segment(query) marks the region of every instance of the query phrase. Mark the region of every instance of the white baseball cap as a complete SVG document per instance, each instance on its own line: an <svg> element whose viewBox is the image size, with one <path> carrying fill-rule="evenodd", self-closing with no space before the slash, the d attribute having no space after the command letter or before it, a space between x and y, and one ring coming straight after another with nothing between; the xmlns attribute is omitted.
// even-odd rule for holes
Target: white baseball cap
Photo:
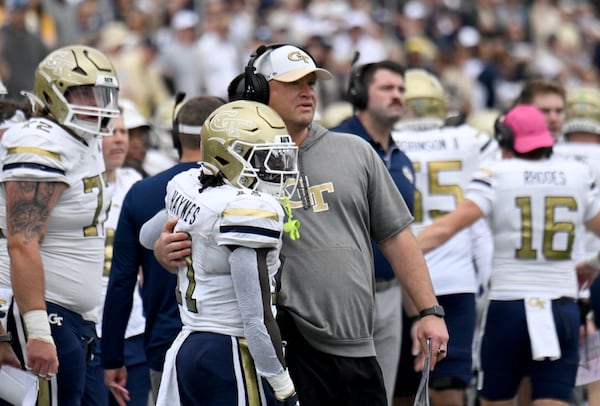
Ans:
<svg viewBox="0 0 600 406"><path fill-rule="evenodd" d="M129 99L123 98L119 98L119 106L122 111L124 125L127 130L131 129L143 127L150 128L150 123L142 114L138 109L133 101Z"/></svg>
<svg viewBox="0 0 600 406"><path fill-rule="evenodd" d="M267 51L255 61L256 72L264 75L267 80L276 80L282 82L293 82L300 79L309 74L315 72L318 79L327 80L332 78L332 74L325 69L317 68L313 59L304 51L297 47L290 45L286 45Z"/></svg>
<svg viewBox="0 0 600 406"><path fill-rule="evenodd" d="M195 28L199 21L198 15L194 12L190 10L180 10L174 15L172 19L171 24L172 29L177 30L182 30L186 29Z"/></svg>

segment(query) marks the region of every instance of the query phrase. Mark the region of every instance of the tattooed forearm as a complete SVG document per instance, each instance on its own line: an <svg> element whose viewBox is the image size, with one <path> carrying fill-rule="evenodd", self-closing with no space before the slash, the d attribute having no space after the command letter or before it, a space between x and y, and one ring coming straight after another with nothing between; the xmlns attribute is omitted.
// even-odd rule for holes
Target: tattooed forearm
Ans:
<svg viewBox="0 0 600 406"><path fill-rule="evenodd" d="M7 185L8 231L12 235L20 233L25 236L26 241L36 240L41 241L43 236L50 212L62 190L57 183L49 182L11 182L9 186Z"/></svg>

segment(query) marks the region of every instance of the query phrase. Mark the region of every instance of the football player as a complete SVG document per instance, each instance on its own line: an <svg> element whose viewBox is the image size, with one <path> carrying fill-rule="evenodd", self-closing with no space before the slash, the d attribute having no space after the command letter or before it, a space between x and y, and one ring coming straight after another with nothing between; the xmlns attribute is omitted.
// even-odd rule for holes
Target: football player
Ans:
<svg viewBox="0 0 600 406"><path fill-rule="evenodd" d="M583 236L586 226L600 236L600 201L594 178L588 166L574 160L552 157L552 148L555 141L542 112L533 105L518 104L497 120L495 136L502 150L502 160L487 162L477 170L465 193L465 199L456 209L423 230L417 237L423 251L429 252L447 241L458 232L484 216L488 217L494 240L494 251L489 291L489 303L486 311L480 352L481 362L479 399L483 406L510 404L517 393L522 377L529 375L533 401L545 400L547 404L568 405L574 385L578 362L579 310L576 300L578 290L576 274L573 270L574 250Z"/></svg>
<svg viewBox="0 0 600 406"><path fill-rule="evenodd" d="M80 404L84 386L86 364L93 351L95 320L83 318L98 305L104 261L105 237L104 221L107 217L111 199L107 184L101 146L102 136L112 135L114 119L118 117L118 82L114 66L104 54L91 47L77 45L60 48L49 54L36 68L33 93L26 93L32 105L33 117L22 124L14 126L5 133L0 144L0 160L2 165L0 197L0 228L7 241L8 253L0 252L0 286L12 286L14 299L8 321L8 329L12 334L13 346L20 357L23 367L42 378L40 392L49 398L50 404Z"/></svg>
<svg viewBox="0 0 600 406"><path fill-rule="evenodd" d="M422 69L408 69L406 73L405 114L398 123L392 135L399 148L407 154L415 169L417 190L415 196L413 229L416 235L436 219L453 210L463 199L463 191L480 162L495 157L497 145L490 135L468 125L446 126L447 104L445 92L441 83L434 75ZM476 318L476 300L480 284L485 284L491 261L491 240L487 226L483 220L458 233L445 244L425 255L438 301L446 310L446 321L451 339L445 361L437 365L430 378L432 405L462 405L466 389L472 379L472 349ZM413 360L403 358L397 388L406 386L405 380L410 379ZM413 394L418 390L413 386ZM399 394L407 395L404 390Z"/></svg>
<svg viewBox="0 0 600 406"><path fill-rule="evenodd" d="M103 311L113 254L113 248L114 236L124 198L131 186L142 178L141 174L133 168L123 166L129 144L129 134L125 123L129 118L130 111L123 108L123 103L127 99L119 98L119 106L122 113L117 121L112 137L103 137L102 148L109 188L112 192L111 209L105 223L106 237L106 252L102 283L102 288L97 313L98 321L96 327L97 338L102 338L102 329ZM148 395L150 391L150 382L149 371L144 350L144 334L145 320L142 307L142 301L137 284L132 298L133 304L128 320L124 345L127 356L126 362L128 375L129 406L146 406L148 402ZM110 391L104 380L104 370L101 365L102 358L100 341L99 339L94 347L94 356L86 371L86 384L83 404L97 404L104 405L109 404ZM119 403L112 399L110 404Z"/></svg>
<svg viewBox="0 0 600 406"><path fill-rule="evenodd" d="M179 310L184 327L167 354L157 404L210 405L231 404L260 405L267 404L269 396L262 386L262 376L268 381L277 400L286 405L297 405L297 396L284 362L281 338L275 319L272 297L274 293L275 275L280 266L279 255L284 227L284 210L278 199L285 201L290 196L297 179L297 149L279 115L267 105L249 101L234 101L216 109L205 122L201 131L203 158L201 169L192 169L175 176L168 184L164 210L154 217L141 229L140 240L147 248L152 247L167 217L179 219L175 230L187 232L192 240L192 253L187 266L171 270L177 273ZM294 224L290 217L286 225L294 232Z"/></svg>
<svg viewBox="0 0 600 406"><path fill-rule="evenodd" d="M534 78L525 82L515 104L530 104L535 106L542 111L546 119L547 125L557 142L561 137L561 131L565 121L565 103L566 93L565 89L559 81L545 78Z"/></svg>
<svg viewBox="0 0 600 406"><path fill-rule="evenodd" d="M556 156L563 156L568 159L575 159L587 163L595 176L597 186L600 179L600 91L592 87L582 87L567 91L565 113L566 119L562 129L564 142L558 143L555 147ZM595 328L583 330L592 335L600 324L600 280L594 279L590 287L590 281L583 278L579 285L583 290L579 295L585 303L589 297L593 312ZM600 249L600 240L592 233L588 231L580 251L576 257L577 261L583 258L597 258L597 254ZM589 404L597 404L600 400L600 380L586 384L587 397ZM592 322L588 318L584 318L588 324Z"/></svg>

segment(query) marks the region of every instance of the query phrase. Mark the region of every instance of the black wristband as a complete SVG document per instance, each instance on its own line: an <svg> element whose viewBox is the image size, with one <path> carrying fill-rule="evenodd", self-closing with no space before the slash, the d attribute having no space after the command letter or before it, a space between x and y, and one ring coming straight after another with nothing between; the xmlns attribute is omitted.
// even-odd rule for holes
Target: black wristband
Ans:
<svg viewBox="0 0 600 406"><path fill-rule="evenodd" d="M7 334L1 335L0 336L0 343L11 343L12 339L12 336L10 332L7 332Z"/></svg>
<svg viewBox="0 0 600 406"><path fill-rule="evenodd" d="M437 305L424 309L419 312L419 318L422 319L422 318L427 316L432 315L442 318L445 316L444 308L440 305Z"/></svg>

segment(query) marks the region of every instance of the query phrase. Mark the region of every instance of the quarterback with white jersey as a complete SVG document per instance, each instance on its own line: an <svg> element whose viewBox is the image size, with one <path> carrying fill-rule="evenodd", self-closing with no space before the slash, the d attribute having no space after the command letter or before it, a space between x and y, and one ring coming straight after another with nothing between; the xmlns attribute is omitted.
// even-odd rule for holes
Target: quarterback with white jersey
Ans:
<svg viewBox="0 0 600 406"><path fill-rule="evenodd" d="M562 130L564 142L555 145L555 154L570 159L574 159L587 163L595 176L597 186L600 181L600 90L591 86L586 86L569 90L566 96L565 120ZM587 344L588 340L595 339L597 328L600 324L600 279L592 277L600 270L600 264L598 260L598 252L600 252L600 238L587 230L583 247L577 251L576 257L579 261L576 268L578 274L581 303L590 305L581 308L590 310L589 314L582 315L582 321L585 315L586 323L582 340ZM600 404L600 379L586 383L585 387L588 404ZM595 370L594 365L590 365L591 359L588 355L592 352L585 351L586 362L580 362L578 373L578 381L583 377L587 377L588 372ZM594 326L591 326L590 314L593 318Z"/></svg>
<svg viewBox="0 0 600 406"><path fill-rule="evenodd" d="M472 175L481 163L494 158L498 146L489 136L468 125L463 125L456 127L443 127L421 131L407 130L393 132L394 139L401 150L409 156L415 168L418 190L415 200L415 221L412 226L416 235L425 227L441 216L453 210L463 199L464 188L468 185ZM434 251L425 256L431 274L436 295L470 292L475 294L478 289L473 259L471 230L465 229ZM476 223L473 227L486 227L484 223Z"/></svg>
<svg viewBox="0 0 600 406"><path fill-rule="evenodd" d="M469 125L445 126L446 104L443 88L438 79L430 73L421 69L408 69L406 73L406 114L396 125L396 129L392 135L397 145L411 160L415 171L416 181L413 230L416 236L436 219L454 210L463 200L463 193L473 173L482 162L494 158L497 153L497 143L490 136ZM444 244L425 254L435 293L439 302L447 310L445 319L451 338L446 359L435 368L431 376L431 401L433 405L463 405L465 388L471 383L473 375L472 350L476 319L476 301L480 285L485 285L490 270L492 250L491 234L487 225L483 219L457 233ZM410 381L412 359L408 359L404 356L401 362L401 378L396 385L402 385L402 380ZM416 393L417 388L413 386L412 391ZM402 394L408 393L403 389Z"/></svg>
<svg viewBox="0 0 600 406"><path fill-rule="evenodd" d="M46 300L80 314L94 309L100 296L102 268L104 263L104 253L105 229L103 224L107 217L110 200L106 181L103 177L104 167L99 138L90 140L90 145L85 145L53 121L43 118L33 118L25 123L6 132L2 138L0 154L3 166L0 177L3 183L25 180L33 182L56 182L69 185L60 198L61 204L56 206L52 212L40 251L44 268ZM6 212L6 194L3 189L0 195L0 226L5 233L10 221ZM0 265L0 285L11 286L10 261L3 261Z"/></svg>
<svg viewBox="0 0 600 406"><path fill-rule="evenodd" d="M586 227L600 235L600 199L593 175L587 166L577 161L552 157L553 137L540 110L531 105L517 105L496 121L496 134L504 159L482 165L467 188L465 199L456 210L436 221L419 234L418 239L422 249L428 251L448 240L455 233L482 217L487 217L494 237L494 251L489 295L490 301L486 312L481 345L480 398L482 405L492 405L514 398L523 377L530 376L533 400L549 399L558 404L568 404L574 384L578 362L579 310L576 301L578 288L574 265L574 248L583 237Z"/></svg>
<svg viewBox="0 0 600 406"><path fill-rule="evenodd" d="M95 337L94 321L85 318L98 304L104 260L105 236L104 224L110 207L111 195L107 185L100 137L112 135L113 121L120 114L117 105L118 83L115 71L109 59L96 49L84 46L69 46L53 51L37 66L33 93L27 93L32 105L33 117L23 124L12 128L4 134L0 143L0 159L2 166L0 196L0 227L7 241L9 259L0 261L0 284L13 287L14 299L8 322L15 350L22 358L23 366L42 378L40 392L49 398L51 404L80 404L83 396L86 364L91 354Z"/></svg>
<svg viewBox="0 0 600 406"><path fill-rule="evenodd" d="M285 214L279 200L290 196L284 187L295 184L297 176L297 148L289 136L282 120L270 107L256 102L238 101L223 105L210 114L200 133L204 160L200 169L192 169L177 175L168 183L164 210L145 224L140 233L140 240L145 247L152 247L167 217L178 219L175 231L188 233L192 242L191 257L187 265L177 268L177 296L183 329L167 353L157 404L210 405L232 404L241 405L265 405L273 403L273 392L278 404L297 405L297 396L285 365L282 343L274 312L275 277L280 267L280 255ZM273 390L263 387L263 378L267 380ZM286 229L293 224L288 220Z"/></svg>
<svg viewBox="0 0 600 406"><path fill-rule="evenodd" d="M582 87L567 92L565 113L566 119L562 129L564 141L554 145L554 152L556 156L583 162L589 166L599 186L600 184L600 90L593 87ZM600 240L592 232L587 232L584 245L581 249L582 252L577 252L577 259L587 258L596 254L600 249Z"/></svg>

